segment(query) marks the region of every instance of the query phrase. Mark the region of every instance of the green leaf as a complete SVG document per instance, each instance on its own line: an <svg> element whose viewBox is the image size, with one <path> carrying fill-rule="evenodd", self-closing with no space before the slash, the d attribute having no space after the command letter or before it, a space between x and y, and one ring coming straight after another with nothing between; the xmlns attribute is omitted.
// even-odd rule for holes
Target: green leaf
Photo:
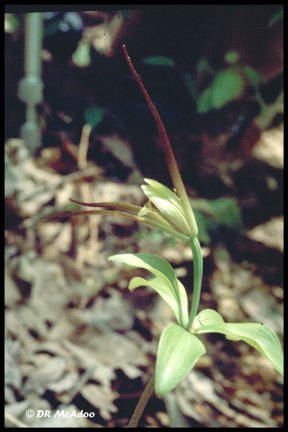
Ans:
<svg viewBox="0 0 288 432"><path fill-rule="evenodd" d="M206 309L202 311L195 317L194 324L194 330L196 330L199 328L203 328L204 326L221 324L225 323L222 317L219 313L214 310L210 309Z"/></svg>
<svg viewBox="0 0 288 432"><path fill-rule="evenodd" d="M244 89L245 84L244 80L239 71L236 68L232 67L226 69L219 72L212 83L200 96L198 104L198 112L202 113L206 112L211 109L219 109L229 102L239 97Z"/></svg>
<svg viewBox="0 0 288 432"><path fill-rule="evenodd" d="M211 66L209 62L206 57L201 57L199 61L198 62L196 69L197 75L203 74L205 73L210 75L214 74L214 70Z"/></svg>
<svg viewBox="0 0 288 432"><path fill-rule="evenodd" d="M206 351L205 347L201 341L197 337L175 324L172 324L164 330L160 338L156 362L155 389L156 395L159 397L163 397L173 389L189 372L193 368L197 361Z"/></svg>
<svg viewBox="0 0 288 432"><path fill-rule="evenodd" d="M284 18L284 13L283 8L282 6L280 10L279 10L274 14L273 15L269 21L268 26L271 27L273 26Z"/></svg>
<svg viewBox="0 0 288 432"><path fill-rule="evenodd" d="M197 99L197 93L198 95L196 82L194 76L194 75L184 72L181 74L182 78L182 79L189 93L192 97L194 101Z"/></svg>
<svg viewBox="0 0 288 432"><path fill-rule="evenodd" d="M151 56L149 57L143 58L142 61L143 63L148 64L154 66L160 66L173 67L175 66L175 62L171 59L167 57L163 56Z"/></svg>
<svg viewBox="0 0 288 432"><path fill-rule="evenodd" d="M273 365L278 372L283 375L283 354L279 339L278 338L274 331L264 324L254 323L225 323L220 315L216 311L212 314L211 310L206 310L198 314L195 320L195 327L194 334L213 333L222 333L232 340L242 340L252 346L267 358Z"/></svg>
<svg viewBox="0 0 288 432"><path fill-rule="evenodd" d="M217 225L221 225L239 232L242 232L243 226L240 209L238 204L236 200L232 198L224 198L226 197L214 200L212 200L210 204L211 206L211 211L217 223Z"/></svg>
<svg viewBox="0 0 288 432"><path fill-rule="evenodd" d="M179 324L181 325L181 317L179 307L174 295L166 284L158 276L148 281L143 278L139 277L134 277L129 284L129 290L132 291L136 288L142 286L149 286L153 288L166 302L170 307L174 313ZM186 327L188 323L188 303L187 294L185 289L180 281L178 279L178 284L180 296L181 305L182 313L182 319L183 327Z"/></svg>
<svg viewBox="0 0 288 432"><path fill-rule="evenodd" d="M197 210L197 204L195 204L194 211L197 224L199 228L199 233L198 237L201 242L208 244L211 242L211 238L218 236L221 229L221 234L223 237L223 232L222 228L230 233L232 231L236 234L241 234L243 231L243 224L241 214L238 203L234 198L222 198L210 201L205 201Z"/></svg>
<svg viewBox="0 0 288 432"><path fill-rule="evenodd" d="M211 90L209 86L209 88L202 92L202 93L199 97L197 103L197 109L198 113L205 113L212 109L211 94Z"/></svg>
<svg viewBox="0 0 288 432"><path fill-rule="evenodd" d="M229 68L218 73L212 85L212 95L211 102L213 108L218 109L225 105L228 102L237 98L242 92L245 84L243 78L237 70L233 68Z"/></svg>
<svg viewBox="0 0 288 432"><path fill-rule="evenodd" d="M78 44L77 48L72 57L75 64L80 67L85 67L89 65L90 65L91 61L90 50L90 43L83 43L82 41Z"/></svg>
<svg viewBox="0 0 288 432"><path fill-rule="evenodd" d="M19 20L15 14L10 13L6 13L5 16L5 33L15 33L18 29L20 24Z"/></svg>
<svg viewBox="0 0 288 432"><path fill-rule="evenodd" d="M120 261L135 267L142 268L146 269L155 275L162 279L165 284L171 288L171 292L175 293L175 289L178 290L177 279L174 271L170 264L162 258L153 254L149 254L139 253L137 254L123 254L111 256L107 259L112 260Z"/></svg>
<svg viewBox="0 0 288 432"><path fill-rule="evenodd" d="M179 319L183 328L185 325L184 323L186 314L181 308L186 306L185 299L182 306L183 292L181 295L181 287L179 288L178 280L174 271L170 264L165 260L157 255L149 254L139 254L125 254L110 256L107 260L114 260L122 262L140 268L146 269L152 273L161 280L163 285L165 285L175 299L177 303L179 310Z"/></svg>
<svg viewBox="0 0 288 432"><path fill-rule="evenodd" d="M210 244L211 240L210 234L211 220L211 216L210 218L196 208L193 209L196 221L199 231L198 236L197 236L200 242L206 245Z"/></svg>
<svg viewBox="0 0 288 432"><path fill-rule="evenodd" d="M251 83L254 87L256 87L263 82L264 82L264 80L261 74L254 69L248 66L244 66L243 69L245 73L249 79Z"/></svg>
<svg viewBox="0 0 288 432"><path fill-rule="evenodd" d="M237 63L240 57L238 52L233 50L226 52L226 53L224 57L226 62L232 65Z"/></svg>
<svg viewBox="0 0 288 432"><path fill-rule="evenodd" d="M86 123L88 123L91 125L92 129L99 125L102 121L107 113L107 110L101 107L97 106L91 106L87 108L84 115Z"/></svg>

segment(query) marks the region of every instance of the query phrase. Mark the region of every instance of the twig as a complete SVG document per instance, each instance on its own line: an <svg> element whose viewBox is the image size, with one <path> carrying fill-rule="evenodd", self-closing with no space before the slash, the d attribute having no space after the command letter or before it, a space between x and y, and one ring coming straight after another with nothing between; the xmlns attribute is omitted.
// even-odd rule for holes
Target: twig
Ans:
<svg viewBox="0 0 288 432"><path fill-rule="evenodd" d="M89 144L89 139L91 131L91 127L89 124L85 124L83 127L80 141L79 145L78 160L78 166L79 170L84 169L87 167L87 155ZM81 183L80 188L81 186L81 194L83 198L84 202L91 202L91 195L89 187L90 186L86 183Z"/></svg>
<svg viewBox="0 0 288 432"><path fill-rule="evenodd" d="M24 428L23 427L27 428L28 426L13 416L7 412L5 410L5 419L9 421L14 425L18 427Z"/></svg>
<svg viewBox="0 0 288 432"><path fill-rule="evenodd" d="M49 191L57 190L65 184L71 182L75 182L81 180L82 178L99 175L99 167L90 167L83 170L76 172L72 173L65 176L60 180L54 183L39 187L33 190L33 191L26 195L20 194L20 201L31 199L40 194L45 193ZM45 208L40 212L42 213L34 214L30 217L26 218L26 219L18 225L19 229L26 229L31 227L37 224L37 222L49 216L52 210ZM61 211L61 209L58 210Z"/></svg>
<svg viewBox="0 0 288 432"><path fill-rule="evenodd" d="M19 197L21 201L28 200L40 194L59 189L61 186L69 182L74 182L86 177L96 176L102 173L99 167L94 166L90 167L84 169L64 176L56 182L50 183L36 187L30 192L25 194L21 193Z"/></svg>
<svg viewBox="0 0 288 432"><path fill-rule="evenodd" d="M85 124L83 127L79 146L78 161L78 168L84 170L82 169L86 169L87 163L87 155L89 144L89 139L92 129L90 124ZM89 216L90 232L90 239L91 245L97 243L98 239L98 229L94 222L92 216ZM81 191L82 197L84 202L92 202L91 192L89 186L89 184L85 183L81 183L80 188L81 186Z"/></svg>
<svg viewBox="0 0 288 432"><path fill-rule="evenodd" d="M60 406L63 407L63 408L69 406L72 402L76 395L80 392L83 387L87 382L90 378L94 369L93 367L89 367L84 373L81 377L76 386L72 391L70 394L68 399Z"/></svg>
<svg viewBox="0 0 288 432"><path fill-rule="evenodd" d="M83 127L79 146L78 159L78 167L81 171L81 169L85 169L87 165L87 155L89 143L89 139L91 132L91 125L86 123Z"/></svg>

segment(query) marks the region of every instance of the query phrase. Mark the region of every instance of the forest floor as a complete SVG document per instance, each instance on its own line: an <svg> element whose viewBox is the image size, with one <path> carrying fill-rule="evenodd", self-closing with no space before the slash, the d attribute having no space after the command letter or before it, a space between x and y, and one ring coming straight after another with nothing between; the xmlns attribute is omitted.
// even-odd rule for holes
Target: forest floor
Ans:
<svg viewBox="0 0 288 432"><path fill-rule="evenodd" d="M120 201L141 205L146 201L141 189L141 176L138 172L125 182L114 183L94 161L71 160L70 164L78 164L79 169L63 175L58 167L68 161L60 148L47 148L36 157L28 157L21 140L11 139L5 144L9 179L6 183L10 198L6 200L5 261L5 375L6 427L125 427L153 370L159 337L164 328L174 320L172 312L156 294L147 288L138 288L132 295L127 288L130 279L136 275L147 275L144 271L106 260L111 254L133 252L154 253L168 260L187 289L192 294L192 255L187 245L132 221L108 216L68 217L42 223L38 222L59 212L75 209L68 198L91 202ZM186 427L283 427L282 379L266 358L245 343L226 340L222 335L212 334L201 338L208 350L196 366L167 398L159 399L154 395L149 402L140 421L140 427L171 427L179 425ZM283 286L282 282L283 216L277 216L244 231L232 252L223 241L202 246L204 273L200 310L210 308L219 311L227 322L258 322L268 324L283 341ZM261 158L269 166L283 167L283 130L279 128L265 133L254 152L255 160ZM58 417L61 410L72 415ZM87 412L88 417L74 415ZM50 416L43 416L48 409Z"/></svg>

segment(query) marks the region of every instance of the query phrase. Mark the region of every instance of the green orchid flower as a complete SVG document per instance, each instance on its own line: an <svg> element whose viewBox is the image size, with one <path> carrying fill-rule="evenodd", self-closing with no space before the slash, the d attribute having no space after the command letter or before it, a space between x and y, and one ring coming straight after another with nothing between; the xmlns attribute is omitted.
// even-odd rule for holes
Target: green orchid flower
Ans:
<svg viewBox="0 0 288 432"><path fill-rule="evenodd" d="M149 200L143 207L131 204L118 202L91 203L87 203L72 199L70 199L72 202L89 207L96 207L98 210L90 211L85 211L73 212L73 216L91 214L119 216L144 223L154 228L156 228L182 241L188 241L195 236L196 228L191 232L185 213L185 209L181 201L177 195L164 185L154 180L148 179L143 179L148 185L141 186L143 191Z"/></svg>
<svg viewBox="0 0 288 432"><path fill-rule="evenodd" d="M196 235L197 231L196 222L192 232L192 230L187 221L186 212L182 202L178 196L168 188L154 180L148 179L143 179L149 185L143 185L142 189L151 202L154 204L154 211L156 210L175 230L187 236L188 239ZM144 208L142 213L145 212Z"/></svg>
<svg viewBox="0 0 288 432"><path fill-rule="evenodd" d="M174 203L167 196L167 190L174 196L172 200L176 201L177 197L176 195L162 184L156 182L158 190L163 192L158 196L154 195L153 199L149 200L143 207L131 204L118 202L87 203L72 199L70 199L72 202L89 207L96 207L98 210L88 211L77 211L72 213L62 213L60 216L64 217L70 215L76 216L85 215L104 215L117 216L143 223L149 226L160 230L182 241L189 241L190 237L187 228L183 230L184 224L183 222L180 229L177 224L181 217L179 214L177 219L167 217L168 208L174 209ZM164 209L164 211L159 210L160 201ZM158 207L153 203L157 202ZM147 186L143 186L143 191L144 189ZM57 218L56 215L53 219Z"/></svg>

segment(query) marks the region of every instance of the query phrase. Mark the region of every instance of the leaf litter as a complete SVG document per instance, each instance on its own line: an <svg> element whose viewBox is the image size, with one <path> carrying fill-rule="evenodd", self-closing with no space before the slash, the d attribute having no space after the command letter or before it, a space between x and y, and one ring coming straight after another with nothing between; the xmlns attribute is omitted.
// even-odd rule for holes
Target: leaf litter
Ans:
<svg viewBox="0 0 288 432"><path fill-rule="evenodd" d="M121 252L155 253L154 232L147 228L138 227L134 222L109 217L73 218L38 224L40 220L70 208L70 197L82 200L83 184L87 186L92 201L123 201L143 206L144 198L137 183L120 184L107 180L100 169L89 162L79 175L63 181L64 176L41 165L41 156L36 160L27 156L20 141L7 143L12 183L9 187L7 209L19 225L6 226L5 265L5 338L5 405L7 426L15 425L19 427L118 427L126 424L152 371L159 337L163 329L174 319L169 309L146 288L138 288L132 296L127 289L131 277L144 275L143 270L134 271L123 266L115 266L107 261L107 256ZM282 423L282 381L266 360L244 344L236 344L216 335L206 337L207 352L196 367L179 385L171 398L161 402L154 396L142 420L142 425L166 427L174 421L163 413L177 412L184 425L213 427L280 427ZM203 248L205 273L201 308L216 307L230 321L258 321L271 325L281 338L283 327L282 293L281 279L277 271L276 256L281 256L282 216L248 231L235 256L235 248L230 251L223 243L220 248L210 245ZM171 244L166 236L155 237L158 255L168 258L183 277L183 284L191 284L191 268L185 245L180 243ZM79 412L83 409L95 413L93 420L78 417L56 418L52 414L62 409ZM27 418L25 413L28 408L35 410L50 410L51 418ZM245 252L250 243L255 249L254 260L245 261ZM272 250L276 259L269 263L257 261L257 256L268 257ZM273 283L262 278L269 273ZM267 141L264 154L267 160ZM85 182L85 169L89 176Z"/></svg>

